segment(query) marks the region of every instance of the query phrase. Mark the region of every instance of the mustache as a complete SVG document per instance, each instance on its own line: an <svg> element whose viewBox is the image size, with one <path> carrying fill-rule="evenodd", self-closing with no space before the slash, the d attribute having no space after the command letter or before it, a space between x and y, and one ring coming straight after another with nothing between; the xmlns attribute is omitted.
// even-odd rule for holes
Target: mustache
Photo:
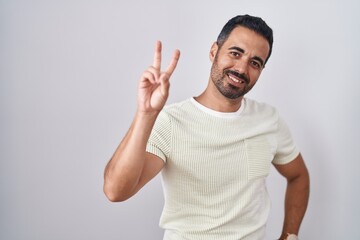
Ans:
<svg viewBox="0 0 360 240"><path fill-rule="evenodd" d="M244 80L248 85L250 81L248 77L249 76L247 76L244 74L240 73L236 71L230 70L226 70L223 72L227 75L229 74L233 75L238 78Z"/></svg>

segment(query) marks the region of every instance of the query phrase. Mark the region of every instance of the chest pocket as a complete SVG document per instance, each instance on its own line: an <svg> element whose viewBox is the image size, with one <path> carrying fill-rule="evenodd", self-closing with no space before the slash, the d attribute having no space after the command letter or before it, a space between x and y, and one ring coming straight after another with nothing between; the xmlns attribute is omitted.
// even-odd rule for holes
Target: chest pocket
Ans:
<svg viewBox="0 0 360 240"><path fill-rule="evenodd" d="M273 154L271 152L270 143L265 136L255 137L256 138L245 139L246 152L247 156L248 170L248 180L251 180L263 177L266 177L269 173L271 162L273 158Z"/></svg>

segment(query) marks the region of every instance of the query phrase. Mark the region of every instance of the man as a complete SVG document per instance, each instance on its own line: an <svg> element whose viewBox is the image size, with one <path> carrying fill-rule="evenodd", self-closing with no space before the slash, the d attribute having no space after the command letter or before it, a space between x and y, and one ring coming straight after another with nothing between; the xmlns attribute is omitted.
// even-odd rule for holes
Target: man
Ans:
<svg viewBox="0 0 360 240"><path fill-rule="evenodd" d="M131 127L106 167L105 176L104 192L111 201L124 201L132 196L161 171L164 184L165 204L159 225L165 229L164 240L203 240L231 240L264 240L266 223L270 208L270 202L266 188L265 181L272 163L281 175L287 179L287 187L285 199L285 218L280 239L296 239L307 205L309 194L309 176L303 160L295 146L288 129L273 107L243 97L254 86L271 54L273 40L272 31L261 18L245 15L232 18L224 27L210 51L212 66L208 85L204 92L197 97L164 107L169 91L169 81L181 54L177 49L166 71L161 71L161 43L157 41L153 65L144 72L140 79L138 94L138 108Z"/></svg>

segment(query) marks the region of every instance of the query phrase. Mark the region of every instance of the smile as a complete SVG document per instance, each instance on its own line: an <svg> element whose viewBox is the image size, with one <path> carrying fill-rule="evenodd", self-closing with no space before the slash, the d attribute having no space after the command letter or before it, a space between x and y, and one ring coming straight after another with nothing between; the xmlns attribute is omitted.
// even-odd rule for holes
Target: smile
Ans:
<svg viewBox="0 0 360 240"><path fill-rule="evenodd" d="M245 81L241 79L238 79L233 76L229 74L228 73L228 77L233 81L237 83L241 83L241 84L245 83Z"/></svg>

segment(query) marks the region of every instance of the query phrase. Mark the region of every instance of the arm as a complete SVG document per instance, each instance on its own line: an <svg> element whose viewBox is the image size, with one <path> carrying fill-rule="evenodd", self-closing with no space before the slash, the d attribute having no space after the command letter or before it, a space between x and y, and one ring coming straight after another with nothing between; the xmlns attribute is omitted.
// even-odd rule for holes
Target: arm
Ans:
<svg viewBox="0 0 360 240"><path fill-rule="evenodd" d="M168 97L169 87L169 79L176 67L180 54L179 50L176 50L169 66L166 71L161 72L161 42L157 42L156 45L153 65L148 68L143 74L140 79L138 93L138 107L135 117L129 130L112 157L105 169L104 178L104 192L110 201L123 201L131 197L138 191L160 171L164 165L163 160L156 156L146 152L146 145L155 122L158 115L164 106Z"/></svg>
<svg viewBox="0 0 360 240"><path fill-rule="evenodd" d="M287 164L281 165L273 164L279 173L287 179L287 185L285 199L285 216L282 233L280 240L286 239L288 233L294 234L298 234L302 220L305 214L308 202L309 196L310 183L309 176L307 169L303 160L302 156L299 154L294 160Z"/></svg>

